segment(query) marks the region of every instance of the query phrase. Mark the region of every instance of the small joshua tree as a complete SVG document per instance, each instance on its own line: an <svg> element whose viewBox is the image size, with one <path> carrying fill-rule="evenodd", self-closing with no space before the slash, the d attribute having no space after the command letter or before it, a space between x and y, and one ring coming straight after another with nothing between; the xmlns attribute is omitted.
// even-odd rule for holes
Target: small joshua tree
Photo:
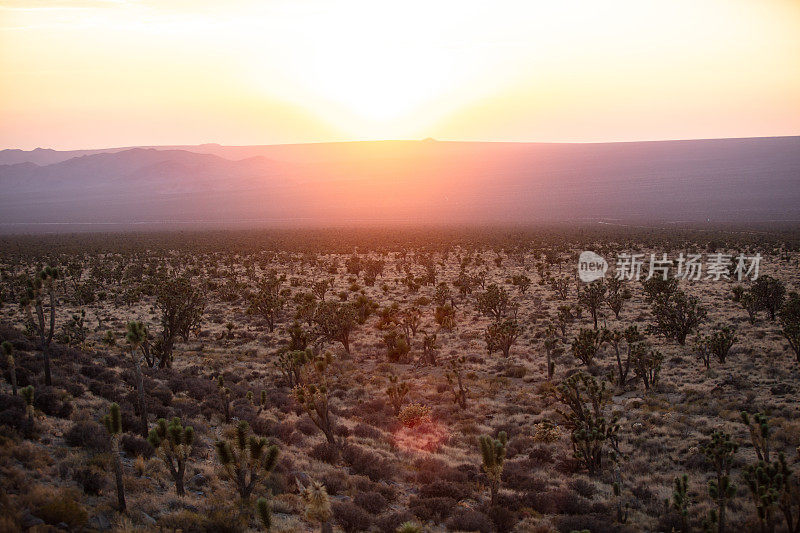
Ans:
<svg viewBox="0 0 800 533"><path fill-rule="evenodd" d="M406 397L410 389L408 383L404 381L399 381L397 376L393 375L389 375L389 384L386 390L387 395L395 413L395 417L399 415Z"/></svg>
<svg viewBox="0 0 800 533"><path fill-rule="evenodd" d="M431 335L425 334L423 340L423 350L421 360L420 359L421 364L426 365L437 366L437 361L436 357L437 353L437 334L433 332Z"/></svg>
<svg viewBox="0 0 800 533"><path fill-rule="evenodd" d="M710 368L710 360L712 356L716 357L720 363L724 364L732 346L736 341L735 328L728 326L718 327L709 335L702 336L698 335L695 342L698 350L698 356L704 364L706 369Z"/></svg>
<svg viewBox="0 0 800 533"><path fill-rule="evenodd" d="M118 403L112 403L109 409L109 413L103 418L103 422L111 439L113 458L113 464L115 476L118 505L118 511L122 513L126 511L126 506L123 481L123 476L121 459L119 446L122 433L121 411Z"/></svg>
<svg viewBox="0 0 800 533"><path fill-rule="evenodd" d="M797 361L800 362L800 294L792 292L780 310L779 317L782 328L782 333L789 343L796 356Z"/></svg>
<svg viewBox="0 0 800 533"><path fill-rule="evenodd" d="M157 421L156 425L150 432L147 440L156 451L158 456L164 461L174 481L177 495L181 496L185 495L184 486L184 476L186 464L191 454L191 449L194 439L194 429L190 426L183 426L179 417L175 417L168 423L163 417Z"/></svg>
<svg viewBox="0 0 800 533"><path fill-rule="evenodd" d="M393 329L386 334L383 339L387 350L387 357L390 362L404 362L407 356L410 351L410 347L406 337L398 331Z"/></svg>
<svg viewBox="0 0 800 533"><path fill-rule="evenodd" d="M127 325L126 339L129 345L132 360L133 360L137 384L138 400L138 405L141 422L141 428L142 436L146 438L148 433L147 405L145 399L145 392L143 376L141 365L141 358L140 351L147 338L147 330L144 324L139 321L130 321Z"/></svg>
<svg viewBox="0 0 800 533"><path fill-rule="evenodd" d="M614 314L618 320L623 307L626 301L632 298L632 295L629 289L623 286L622 280L613 277L608 280L607 284L608 292L605 298L605 302Z"/></svg>
<svg viewBox="0 0 800 533"><path fill-rule="evenodd" d="M17 394L17 381L15 360L13 354L13 347L11 343L7 341L2 342L2 352L6 359L9 370L10 377L12 388L12 392L15 397Z"/></svg>
<svg viewBox="0 0 800 533"><path fill-rule="evenodd" d="M295 400L306 412L313 422L324 434L328 443L336 447L338 444L335 437L333 416L330 412L327 379L326 374L332 360L330 354L318 356L308 364L310 370L303 384L297 386L293 389Z"/></svg>
<svg viewBox="0 0 800 533"><path fill-rule="evenodd" d="M487 346L487 350L490 355L497 351L502 352L504 357L508 357L512 346L522 332L522 328L516 320L509 319L496 322L488 326L484 336L485 341Z"/></svg>
<svg viewBox="0 0 800 533"><path fill-rule="evenodd" d="M264 497L260 497L256 502L256 513L265 531L270 531L271 527L271 511L268 500Z"/></svg>
<svg viewBox="0 0 800 533"><path fill-rule="evenodd" d="M681 533L689 533L689 528L688 518L689 514L689 507L691 503L688 492L688 478L687 473L674 479L674 487L672 497L672 507L679 515L681 523Z"/></svg>
<svg viewBox="0 0 800 533"><path fill-rule="evenodd" d="M573 341L571 347L573 355L585 365L590 366L606 338L605 331L589 329L581 329L578 335Z"/></svg>
<svg viewBox="0 0 800 533"><path fill-rule="evenodd" d="M442 328L446 330L454 329L456 325L455 318L455 309L450 303L437 306L435 310L435 321Z"/></svg>
<svg viewBox="0 0 800 533"><path fill-rule="evenodd" d="M546 353L547 379L551 380L554 374L555 368L555 363L552 358L554 351L558 345L558 338L556 335L555 327L551 326L547 329L544 345Z"/></svg>
<svg viewBox="0 0 800 533"><path fill-rule="evenodd" d="M524 295L527 291L531 285L531 281L529 277L523 274L512 276L512 285L518 288L519 292Z"/></svg>
<svg viewBox="0 0 800 533"><path fill-rule="evenodd" d="M330 521L332 517L332 513L330 501L327 491L324 485L318 481L312 480L309 485L305 487L298 482L301 494L306 504L305 516L310 521L320 524L320 533L332 533L332 527Z"/></svg>
<svg viewBox="0 0 800 533"><path fill-rule="evenodd" d="M231 482L240 497L242 508L249 501L252 493L256 486L267 477L276 466L279 452L278 447L274 445L268 447L266 438L250 435L250 425L245 421L240 421L235 428L230 439L216 441L215 446L218 460L221 464L227 480Z"/></svg>
<svg viewBox="0 0 800 533"><path fill-rule="evenodd" d="M646 391L657 386L661 367L664 357L659 351L650 349L645 343L636 343L631 351L631 356L634 372L641 381Z"/></svg>
<svg viewBox="0 0 800 533"><path fill-rule="evenodd" d="M33 428L34 416L34 399L35 389L31 384L21 389L21 395L26 405L26 414L28 418L29 423Z"/></svg>
<svg viewBox="0 0 800 533"><path fill-rule="evenodd" d="M453 395L454 401L462 410L467 408L467 390L464 384L463 373L463 366L466 358L462 357L451 359L448 364L449 369L445 375L449 386Z"/></svg>
<svg viewBox="0 0 800 533"><path fill-rule="evenodd" d="M770 434L770 428L767 417L761 413L757 413L751 416L746 412L742 410L741 415L742 422L748 427L752 443L757 455L759 461L769 462L770 452L769 440Z"/></svg>
<svg viewBox="0 0 800 533"><path fill-rule="evenodd" d="M708 521L716 523L718 533L724 533L726 522L726 511L729 500L736 494L736 488L730 478L730 473L733 457L738 448L738 444L731 440L730 435L717 431L712 434L711 439L700 446L701 451L713 465L715 472L715 477L710 480L708 486L709 495L716 503L717 509L712 511Z"/></svg>
<svg viewBox="0 0 800 533"><path fill-rule="evenodd" d="M503 465L506 455L507 436L505 432L500 431L497 440L488 435L484 435L479 438L479 443L482 456L482 467L489 481L490 490L491 506L495 505L502 477Z"/></svg>
<svg viewBox="0 0 800 533"><path fill-rule="evenodd" d="M277 359L275 363L290 388L293 388L302 383L302 371L305 365L314 358L310 349L301 350L283 351L278 354Z"/></svg>
<svg viewBox="0 0 800 533"><path fill-rule="evenodd" d="M598 313L605 301L606 293L606 286L602 280L597 280L586 285L579 293L578 299L580 304L588 309L593 321L595 331L598 329Z"/></svg>

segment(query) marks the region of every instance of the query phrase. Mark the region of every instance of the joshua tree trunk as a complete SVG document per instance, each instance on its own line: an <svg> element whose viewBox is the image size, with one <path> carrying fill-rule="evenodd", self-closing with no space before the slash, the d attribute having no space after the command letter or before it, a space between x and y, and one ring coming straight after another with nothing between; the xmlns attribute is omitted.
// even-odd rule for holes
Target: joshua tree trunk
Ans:
<svg viewBox="0 0 800 533"><path fill-rule="evenodd" d="M114 468L119 512L124 513L126 510L126 505L124 491L122 466L119 448L119 438L117 434L112 437L112 448L114 456Z"/></svg>
<svg viewBox="0 0 800 533"><path fill-rule="evenodd" d="M141 435L146 439L148 435L148 421L143 378L143 374L140 362L135 353L133 353L137 382L139 409L141 421Z"/></svg>

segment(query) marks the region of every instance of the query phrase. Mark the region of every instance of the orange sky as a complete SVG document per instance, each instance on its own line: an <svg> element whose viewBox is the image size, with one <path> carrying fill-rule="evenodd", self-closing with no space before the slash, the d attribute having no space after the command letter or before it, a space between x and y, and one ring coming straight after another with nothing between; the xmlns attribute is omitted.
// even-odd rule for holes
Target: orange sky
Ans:
<svg viewBox="0 0 800 533"><path fill-rule="evenodd" d="M0 148L75 148L216 142L224 144L263 144L345 140L434 137L438 139L589 142L623 140L788 135L800 135L800 0L631 0L447 2L408 0L402 2L273 0L269 1L135 0L0 0Z"/></svg>

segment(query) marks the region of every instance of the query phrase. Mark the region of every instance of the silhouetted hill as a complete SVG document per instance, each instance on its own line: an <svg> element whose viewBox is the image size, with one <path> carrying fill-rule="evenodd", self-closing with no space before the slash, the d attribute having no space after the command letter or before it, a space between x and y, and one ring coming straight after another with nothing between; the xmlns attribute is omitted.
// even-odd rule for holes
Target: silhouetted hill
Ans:
<svg viewBox="0 0 800 533"><path fill-rule="evenodd" d="M0 166L0 209L4 224L59 223L138 223L271 224L289 225L364 222L485 223L525 223L546 221L609 220L628 222L678 221L753 222L800 219L800 137L587 144L488 143L423 141L393 141L261 146L196 146L99 150L43 166L32 161Z"/></svg>

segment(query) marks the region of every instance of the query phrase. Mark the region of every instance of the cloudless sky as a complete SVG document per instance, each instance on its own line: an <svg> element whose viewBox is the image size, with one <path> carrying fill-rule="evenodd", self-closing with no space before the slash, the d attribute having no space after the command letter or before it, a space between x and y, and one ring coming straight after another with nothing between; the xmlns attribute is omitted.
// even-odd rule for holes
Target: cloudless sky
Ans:
<svg viewBox="0 0 800 533"><path fill-rule="evenodd" d="M800 135L800 0L561 0L493 1L249 0L0 0L0 148L50 147L64 149L167 144L258 144L430 137L462 140L595 142L600 141L788 135Z"/></svg>

